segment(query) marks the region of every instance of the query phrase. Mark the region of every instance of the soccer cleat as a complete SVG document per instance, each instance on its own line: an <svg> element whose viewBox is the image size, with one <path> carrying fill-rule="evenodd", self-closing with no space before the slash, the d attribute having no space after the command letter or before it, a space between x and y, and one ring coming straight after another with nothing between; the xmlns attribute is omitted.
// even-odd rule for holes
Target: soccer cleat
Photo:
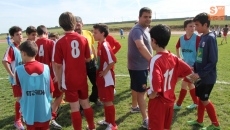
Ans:
<svg viewBox="0 0 230 130"><path fill-rule="evenodd" d="M118 129L117 125L115 126L114 126L111 124L109 124L105 130L117 130Z"/></svg>
<svg viewBox="0 0 230 130"><path fill-rule="evenodd" d="M179 106L176 104L174 104L174 110L180 110L181 108L181 106Z"/></svg>
<svg viewBox="0 0 230 130"><path fill-rule="evenodd" d="M210 125L207 127L202 128L201 130L220 130L220 126L214 126L213 124L211 125Z"/></svg>
<svg viewBox="0 0 230 130"><path fill-rule="evenodd" d="M51 122L50 123L53 128L58 129L62 129L62 126L58 124L55 120L51 120Z"/></svg>
<svg viewBox="0 0 230 130"><path fill-rule="evenodd" d="M104 120L100 120L102 121L98 121L97 124L100 125L109 125L107 124L109 123Z"/></svg>
<svg viewBox="0 0 230 130"><path fill-rule="evenodd" d="M145 119L142 123L142 127L146 129L148 129L148 119Z"/></svg>
<svg viewBox="0 0 230 130"><path fill-rule="evenodd" d="M192 109L198 108L196 107L199 105L195 104L192 104L186 107L186 108L191 110Z"/></svg>
<svg viewBox="0 0 230 130"><path fill-rule="evenodd" d="M129 112L133 113L137 113L140 112L140 108L138 106L134 108L132 107L131 106L131 111Z"/></svg>
<svg viewBox="0 0 230 130"><path fill-rule="evenodd" d="M25 129L21 121L15 121L14 123L14 127L15 126L17 130L25 130Z"/></svg>
<svg viewBox="0 0 230 130"><path fill-rule="evenodd" d="M192 121L187 121L187 124L190 125L196 125L202 127L205 125L202 123L197 122L197 120L190 120Z"/></svg>

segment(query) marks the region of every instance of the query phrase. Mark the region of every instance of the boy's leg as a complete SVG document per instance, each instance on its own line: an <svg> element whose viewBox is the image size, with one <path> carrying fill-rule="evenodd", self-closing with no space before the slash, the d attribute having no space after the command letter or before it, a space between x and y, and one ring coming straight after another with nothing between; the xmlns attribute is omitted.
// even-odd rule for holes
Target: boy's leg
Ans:
<svg viewBox="0 0 230 130"><path fill-rule="evenodd" d="M150 130L150 129L153 130L163 130L164 128L165 108L161 102L156 98L152 99L149 99L148 106L148 113L149 117L148 128Z"/></svg>
<svg viewBox="0 0 230 130"><path fill-rule="evenodd" d="M78 91L80 104L82 106L84 114L88 124L88 128L91 129L95 129L94 118L94 116L93 109L92 109L88 99L88 85L84 86L86 87L82 87L84 88Z"/></svg>
<svg viewBox="0 0 230 130"><path fill-rule="evenodd" d="M166 110L165 111L164 126L164 130L170 130L171 125L173 117L173 113L174 113L173 109L173 105L171 104L167 104L166 102L165 106Z"/></svg>
<svg viewBox="0 0 230 130"><path fill-rule="evenodd" d="M193 83L188 83L188 84L190 95L192 99L194 104L198 104L198 100L195 92L195 87Z"/></svg>
<svg viewBox="0 0 230 130"><path fill-rule="evenodd" d="M205 88L204 92L204 96L201 98L200 98L202 103L206 109L206 110L211 121L213 125L218 126L219 126L219 124L217 118L216 112L213 104L209 101L209 97L213 88L214 84L204 84L203 88L204 87Z"/></svg>
<svg viewBox="0 0 230 130"><path fill-rule="evenodd" d="M78 99L78 92L76 91L69 91L65 90L64 93L65 91L65 95L66 101L70 103L71 111L71 118L74 130L81 130L82 128L82 120L81 115L79 111L79 107L80 107Z"/></svg>
<svg viewBox="0 0 230 130"><path fill-rule="evenodd" d="M14 126L18 129L24 130L24 127L21 121L20 105L19 101L21 96L22 96L21 88L16 85L13 85L12 87L14 96L16 99L15 106L14 110L15 108L15 115Z"/></svg>
<svg viewBox="0 0 230 130"><path fill-rule="evenodd" d="M177 101L176 105L180 107L187 93L187 89L188 83L184 81L186 79L183 79L181 86L181 88L178 100ZM175 110L175 107L174 108Z"/></svg>

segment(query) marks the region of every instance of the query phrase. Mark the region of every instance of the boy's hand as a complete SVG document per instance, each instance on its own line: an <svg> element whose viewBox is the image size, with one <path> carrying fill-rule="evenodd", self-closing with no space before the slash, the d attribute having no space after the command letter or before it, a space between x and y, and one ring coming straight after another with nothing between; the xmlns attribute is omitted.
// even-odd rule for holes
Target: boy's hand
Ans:
<svg viewBox="0 0 230 130"><path fill-rule="evenodd" d="M198 74L196 73L195 73L190 76L193 81L195 81L200 78Z"/></svg>
<svg viewBox="0 0 230 130"><path fill-rule="evenodd" d="M153 99L159 96L157 95L159 94L156 94L152 92L152 93L148 95L149 99Z"/></svg>
<svg viewBox="0 0 230 130"><path fill-rule="evenodd" d="M105 70L104 71L100 71L99 74L100 77L104 77L107 73L109 71Z"/></svg>
<svg viewBox="0 0 230 130"><path fill-rule="evenodd" d="M57 82L57 78L55 77L53 78L53 82L57 83L55 82Z"/></svg>
<svg viewBox="0 0 230 130"><path fill-rule="evenodd" d="M58 84L58 88L60 92L63 92L63 88L62 88L61 84Z"/></svg>

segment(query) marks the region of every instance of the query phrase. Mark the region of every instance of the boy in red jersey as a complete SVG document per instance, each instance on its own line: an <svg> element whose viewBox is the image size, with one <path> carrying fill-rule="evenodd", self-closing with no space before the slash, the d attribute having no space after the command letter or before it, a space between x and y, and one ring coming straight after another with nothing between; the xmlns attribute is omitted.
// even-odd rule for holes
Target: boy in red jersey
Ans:
<svg viewBox="0 0 230 130"><path fill-rule="evenodd" d="M85 61L90 62L90 51L87 39L74 31L76 23L75 18L71 12L65 12L60 15L59 20L59 25L64 29L65 33L63 37L58 40L55 46L54 58L55 66L55 72L57 77L59 89L64 91L66 101L70 103L71 111L71 118L74 130L82 130L82 122L81 115L79 111L80 103L84 110L84 114L88 123L87 129L95 129L95 126L93 116L93 111L89 103L88 96L88 90L87 77L86 66Z"/></svg>
<svg viewBox="0 0 230 130"><path fill-rule="evenodd" d="M51 118L51 103L52 99L51 94L53 92L54 88L52 80L50 76L49 67L46 65L39 62L35 60L35 57L38 51L38 48L34 41L28 40L20 44L19 48L21 52L22 59L25 64L20 66L16 67L16 73L15 71L16 78L17 88L21 90L22 92L21 96L20 97L21 110L23 118L25 121L27 128L27 130L48 130L49 128L49 122Z"/></svg>
<svg viewBox="0 0 230 130"><path fill-rule="evenodd" d="M29 28L28 26L26 30L27 40L35 41L37 36L36 28L33 26L29 26Z"/></svg>
<svg viewBox="0 0 230 130"><path fill-rule="evenodd" d="M171 34L170 28L167 26L161 24L153 27L150 31L152 48L156 51L156 55L151 59L149 69L150 67L150 89L148 89L149 102L148 105L149 124L148 129L151 130L169 130L171 125L173 114L173 107L175 99L175 94L174 92L176 83L178 79L178 77L185 77L193 73L190 67L183 61L176 56L172 54L165 49L169 41Z"/></svg>
<svg viewBox="0 0 230 130"><path fill-rule="evenodd" d="M11 43L10 43L8 48L7 48L6 52L2 61L2 63L4 66L4 67L10 76L9 78L10 80L11 85L13 90L13 94L16 99L15 106L15 116L14 125L17 129L24 130L24 126L22 125L21 118L21 113L19 112L20 108L19 98L21 95L21 90L16 87L17 86L14 79L15 75L14 73L15 71L15 67L20 66L18 65L22 64L22 61L19 49L18 48L23 39L22 34L22 30L21 28L17 26L14 26L9 29L9 33L13 41L12 45Z"/></svg>
<svg viewBox="0 0 230 130"><path fill-rule="evenodd" d="M109 44L114 54L115 54L120 50L121 46L120 44L113 36L109 35L106 37L106 40Z"/></svg>
<svg viewBox="0 0 230 130"><path fill-rule="evenodd" d="M97 58L98 66L96 74L96 81L98 89L98 93L100 100L101 101L102 101L104 106L105 120L99 121L98 124L103 125L103 124L107 124L108 125L106 129L107 130L117 130L117 126L115 122L115 108L113 103L114 97L115 76L113 69L113 67L116 62L116 58L109 44L105 39L108 34L108 29L107 25L103 24L97 24L93 26L94 30L93 29L94 39L98 41Z"/></svg>
<svg viewBox="0 0 230 130"><path fill-rule="evenodd" d="M52 116L51 125L56 128L59 129L63 128L55 121L55 120L57 116L57 111L59 106L60 106L62 99L62 95L63 95L61 91L59 91L57 83L53 70L53 64L52 57L53 53L54 43L52 40L48 39L48 33L47 28L43 25L41 25L37 27L37 30L38 38L36 42L36 43L38 47L38 53L35 58L36 60L49 66L50 70L50 74L52 79L54 79L54 85L55 89L53 93L53 98L55 98L54 102L52 104Z"/></svg>

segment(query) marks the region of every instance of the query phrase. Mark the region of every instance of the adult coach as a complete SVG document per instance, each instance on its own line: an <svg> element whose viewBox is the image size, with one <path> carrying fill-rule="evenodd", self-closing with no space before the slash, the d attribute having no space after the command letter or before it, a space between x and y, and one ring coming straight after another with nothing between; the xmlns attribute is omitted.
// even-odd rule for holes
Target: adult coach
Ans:
<svg viewBox="0 0 230 130"><path fill-rule="evenodd" d="M89 45L91 54L91 58L90 62L86 63L87 73L87 75L92 85L92 91L90 97L89 95L89 100L90 102L94 102L96 105L100 106L103 104L99 101L98 100L98 90L96 84L96 67L95 63L96 55L95 50L93 45L95 42L94 38L91 32L87 30L83 30L82 27L83 27L83 23L81 17L77 16L75 16L76 24L75 29L74 31L82 35L86 38L87 38Z"/></svg>
<svg viewBox="0 0 230 130"><path fill-rule="evenodd" d="M128 68L130 76L131 81L130 86L132 90L132 105L131 112L141 112L143 120L142 126L145 128L149 127L148 126L148 117L146 113L146 108L145 95L147 84L148 68L149 62L151 59L152 50L151 47L151 40L148 26L150 25L151 21L152 13L151 9L147 7L144 7L140 9L139 14L139 20L138 22L131 30L128 37Z"/></svg>

